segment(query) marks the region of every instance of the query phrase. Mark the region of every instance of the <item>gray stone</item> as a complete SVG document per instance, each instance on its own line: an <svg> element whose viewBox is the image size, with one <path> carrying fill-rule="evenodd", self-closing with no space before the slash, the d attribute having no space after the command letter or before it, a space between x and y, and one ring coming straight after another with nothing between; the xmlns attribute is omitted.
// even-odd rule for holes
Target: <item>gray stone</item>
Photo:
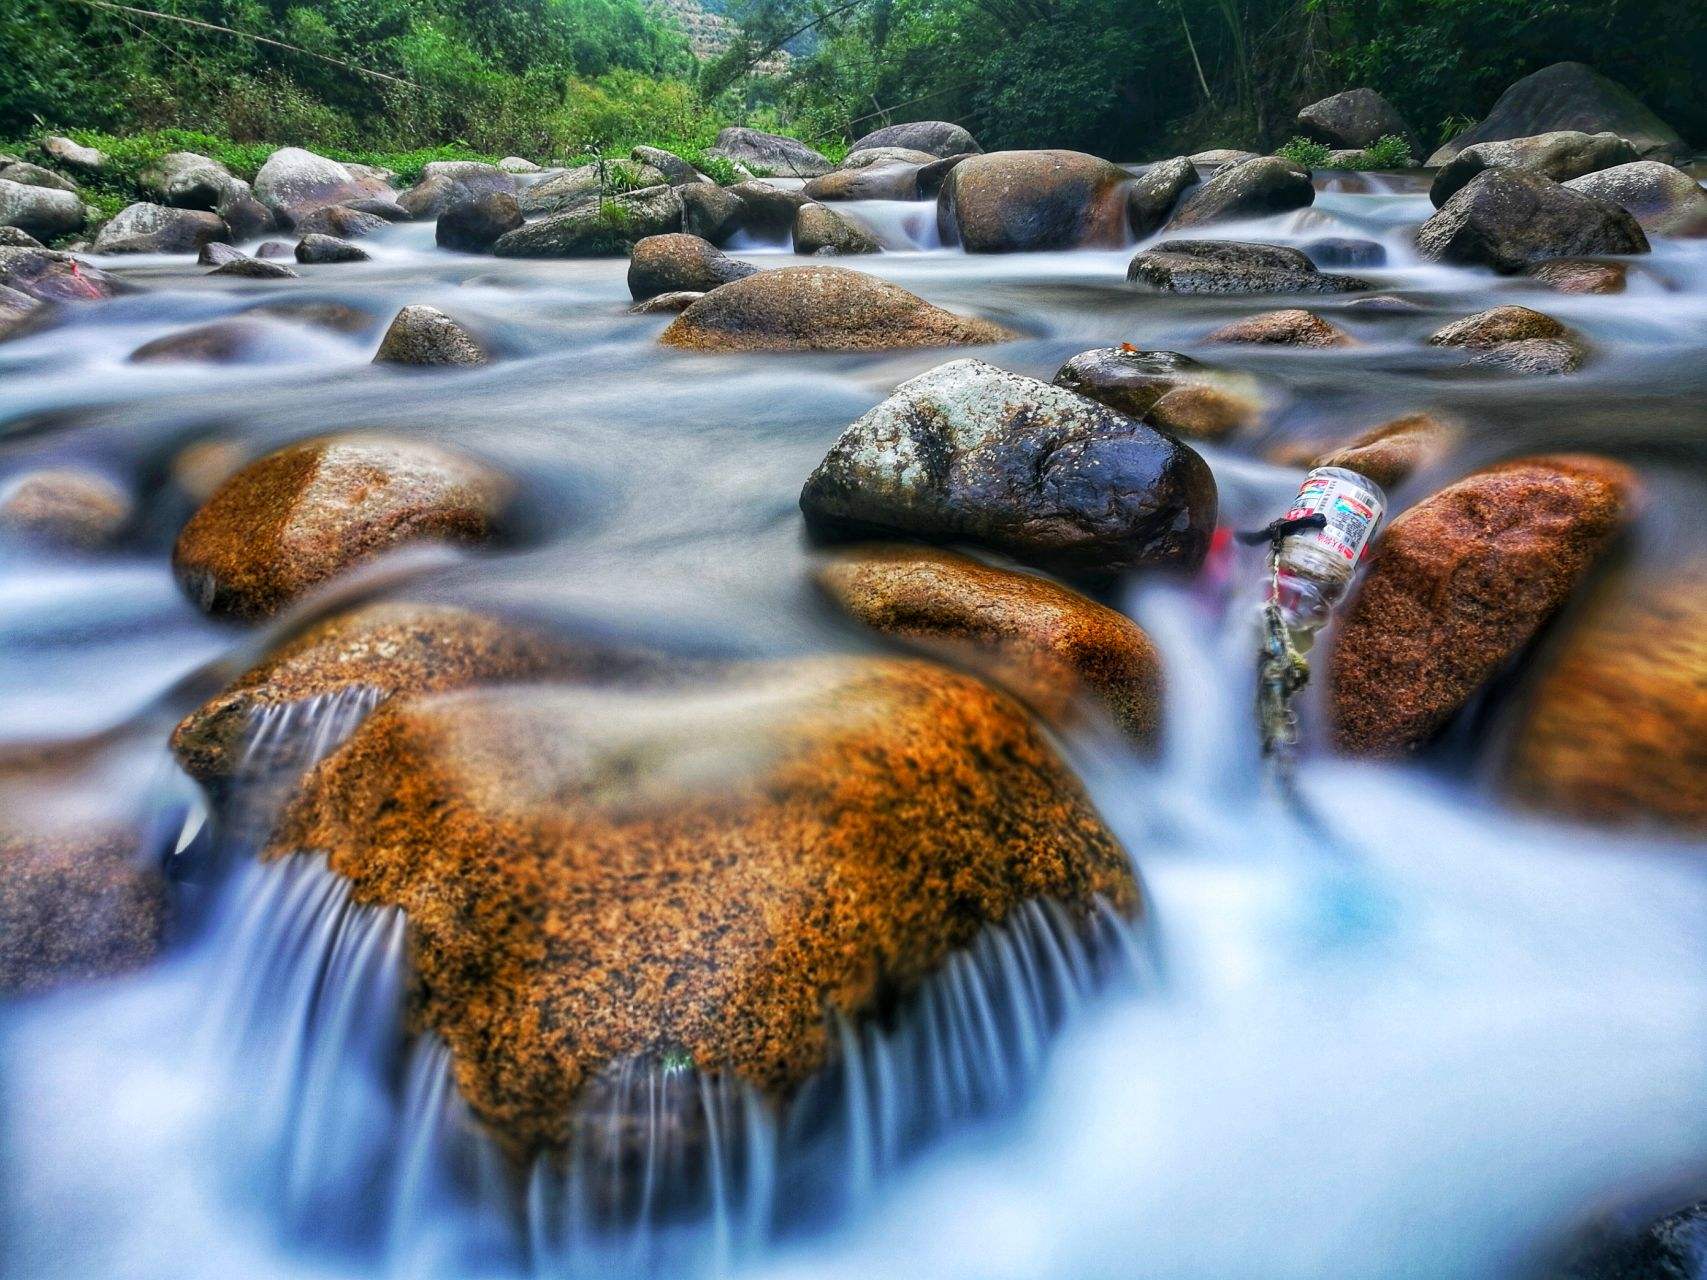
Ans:
<svg viewBox="0 0 1707 1280"><path fill-rule="evenodd" d="M684 211L684 230L720 246L726 243L741 227L746 206L740 197L733 192L710 183L693 183L677 187Z"/></svg>
<svg viewBox="0 0 1707 1280"><path fill-rule="evenodd" d="M389 224L384 218L337 203L314 210L297 219L295 229L302 235L324 235L346 240L354 239L383 229Z"/></svg>
<svg viewBox="0 0 1707 1280"><path fill-rule="evenodd" d="M375 171L347 166L300 148L286 147L274 152L262 166L253 183L254 196L278 215L282 225L291 226L314 211L346 200L382 194L390 190L387 184Z"/></svg>
<svg viewBox="0 0 1707 1280"><path fill-rule="evenodd" d="M110 274L76 260L71 254L25 247L0 247L0 284L41 301L55 302L94 301L106 299L130 289Z"/></svg>
<svg viewBox="0 0 1707 1280"><path fill-rule="evenodd" d="M1476 176L1418 229L1418 252L1427 260L1470 266L1488 266L1503 274L1517 273L1530 263L1550 258L1645 253L1650 248L1638 221L1620 206L1529 173L1506 169L1489 169Z"/></svg>
<svg viewBox="0 0 1707 1280"><path fill-rule="evenodd" d="M1694 178L1674 167L1659 161L1643 160L1611 167L1564 182L1565 187L1618 205L1629 211L1648 234L1687 237L1707 236L1707 193Z"/></svg>
<svg viewBox="0 0 1707 1280"><path fill-rule="evenodd" d="M102 228L93 243L93 252L101 254L156 253L194 253L210 241L229 241L230 231L218 214L201 210L179 209L148 203L135 203L123 210Z"/></svg>
<svg viewBox="0 0 1707 1280"><path fill-rule="evenodd" d="M49 239L74 233L84 227L87 215L83 202L76 193L10 182L0 176L0 225L16 228L33 236Z"/></svg>
<svg viewBox="0 0 1707 1280"><path fill-rule="evenodd" d="M478 341L462 326L438 309L422 305L410 305L399 311L383 337L373 362L422 366L477 366L489 363L490 357Z"/></svg>
<svg viewBox="0 0 1707 1280"><path fill-rule="evenodd" d="M1218 222L1259 217L1311 206L1315 194L1309 171L1280 157L1262 156L1225 167L1184 198L1166 227L1171 231Z"/></svg>
<svg viewBox="0 0 1707 1280"><path fill-rule="evenodd" d="M687 291L703 293L752 274L758 269L750 264L728 257L708 241L690 234L668 233L641 238L634 247L626 277L632 298L640 300L663 294Z"/></svg>
<svg viewBox="0 0 1707 1280"><path fill-rule="evenodd" d="M800 191L789 191L759 180L747 180L726 189L743 202L739 225L743 230L767 239L783 239L790 234L797 211L808 201Z"/></svg>
<svg viewBox="0 0 1707 1280"><path fill-rule="evenodd" d="M917 121L882 127L863 136L852 145L850 152L882 147L899 147L943 157L980 152L981 148L973 136L963 126L945 121Z"/></svg>
<svg viewBox="0 0 1707 1280"><path fill-rule="evenodd" d="M850 169L841 169L807 182L801 192L811 201L881 200L909 200L918 198L918 174L922 166L916 163L891 162Z"/></svg>
<svg viewBox="0 0 1707 1280"><path fill-rule="evenodd" d="M245 256L224 263L208 274L215 276L255 279L298 279L298 273L282 263Z"/></svg>
<svg viewBox="0 0 1707 1280"><path fill-rule="evenodd" d="M23 185L73 192L78 190L77 184L72 180L50 170L31 163L19 161L4 166L0 171L5 180Z"/></svg>
<svg viewBox="0 0 1707 1280"><path fill-rule="evenodd" d="M665 183L672 186L680 186L705 183L710 181L691 165L672 152L648 146L635 146L630 153L630 160L657 172Z"/></svg>
<svg viewBox="0 0 1707 1280"><path fill-rule="evenodd" d="M665 314L678 314L706 295L702 292L688 291L677 291L658 295L635 302L629 309L629 314L638 315Z"/></svg>
<svg viewBox="0 0 1707 1280"><path fill-rule="evenodd" d="M1359 87L1335 94L1302 108L1297 115L1298 130L1304 136L1330 147L1361 152L1385 136L1393 135L1405 139L1414 155L1419 153L1416 135L1396 108L1381 94L1369 88Z"/></svg>
<svg viewBox="0 0 1707 1280"><path fill-rule="evenodd" d="M802 205L796 216L792 234L796 254L838 256L876 253L881 251L881 244L869 230L845 215L816 202Z"/></svg>
<svg viewBox="0 0 1707 1280"><path fill-rule="evenodd" d="M1554 131L1611 132L1631 142L1641 157L1679 161L1689 152L1679 134L1645 106L1625 88L1580 62L1562 62L1547 67L1515 82L1503 93L1485 119L1437 150L1427 161L1430 167L1446 166L1462 149L1479 143L1529 137Z"/></svg>
<svg viewBox="0 0 1707 1280"><path fill-rule="evenodd" d="M1128 234L1124 189L1131 179L1127 172L1100 158L1071 150L1002 151L970 156L951 169L938 194L937 215L939 230L945 242L958 240L967 253L1037 251L1097 245L1112 247L1124 243Z"/></svg>
<svg viewBox="0 0 1707 1280"><path fill-rule="evenodd" d="M41 142L42 150L58 164L85 176L96 176L104 170L108 162L108 157L98 149L80 144L71 139L61 136L47 136Z"/></svg>
<svg viewBox="0 0 1707 1280"><path fill-rule="evenodd" d="M730 126L720 130L711 153L742 163L754 171L777 176L812 178L830 172L834 167L823 155L797 140L744 127Z"/></svg>
<svg viewBox="0 0 1707 1280"><path fill-rule="evenodd" d="M482 192L465 194L450 204L439 216L435 230L435 240L440 247L461 252L486 252L504 235L525 224L515 196L506 193L488 190Z"/></svg>
<svg viewBox="0 0 1707 1280"><path fill-rule="evenodd" d="M302 264L334 264L367 261L371 258L366 251L349 242L333 236L315 233L304 236L295 247L295 259Z"/></svg>
<svg viewBox="0 0 1707 1280"><path fill-rule="evenodd" d="M508 156L498 161L498 167L506 173L518 175L529 175L541 172L541 166L534 162L518 156Z"/></svg>
<svg viewBox="0 0 1707 1280"><path fill-rule="evenodd" d="M1166 223L1181 195L1199 181L1197 167L1187 157L1178 157L1151 165L1132 185L1128 192L1128 217L1133 233L1141 239L1154 233Z"/></svg>
<svg viewBox="0 0 1707 1280"><path fill-rule="evenodd" d="M429 181L442 178L457 185L470 193L476 194L489 191L515 196L519 190L515 175L498 166L474 161L434 161L422 166L422 180Z"/></svg>
<svg viewBox="0 0 1707 1280"><path fill-rule="evenodd" d="M1529 172L1559 182L1637 160L1636 150L1629 142L1611 133L1588 134L1571 131L1558 131L1531 137L1476 144L1462 149L1452 161L1440 169L1430 187L1430 199L1437 209L1479 172L1489 168L1500 167Z"/></svg>
<svg viewBox="0 0 1707 1280"><path fill-rule="evenodd" d="M661 185L599 201L589 201L580 206L525 225L502 236L493 247L499 257L591 257L627 255L637 242L649 236L680 230L685 210L677 189Z"/></svg>
<svg viewBox="0 0 1707 1280"><path fill-rule="evenodd" d="M1169 240L1136 255L1128 266L1127 279L1163 292L1182 294L1275 294L1352 292L1372 288L1369 282L1354 277L1321 273L1305 254L1299 250L1271 245L1229 241L1191 241Z"/></svg>

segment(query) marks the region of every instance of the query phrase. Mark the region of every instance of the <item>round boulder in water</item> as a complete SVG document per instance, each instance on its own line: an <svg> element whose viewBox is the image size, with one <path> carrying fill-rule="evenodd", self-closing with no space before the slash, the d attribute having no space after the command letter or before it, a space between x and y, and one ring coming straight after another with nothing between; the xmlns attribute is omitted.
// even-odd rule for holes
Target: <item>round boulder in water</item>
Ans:
<svg viewBox="0 0 1707 1280"><path fill-rule="evenodd" d="M506 192L484 191L454 199L439 215L435 229L435 240L440 247L457 251L477 253L487 251L505 234L523 225L524 221L515 196Z"/></svg>
<svg viewBox="0 0 1707 1280"><path fill-rule="evenodd" d="M1097 581L1148 565L1195 569L1202 561L1216 517L1216 486L1209 468L1190 447L1127 416L1075 393L971 359L952 361L902 384L890 397L846 429L804 485L800 506L814 531L837 537L873 535L980 545L1063 575Z"/></svg>
<svg viewBox="0 0 1707 1280"><path fill-rule="evenodd" d="M418 366L479 366L490 362L490 354L469 331L441 310L430 306L415 304L401 309L385 332L373 363Z"/></svg>
<svg viewBox="0 0 1707 1280"><path fill-rule="evenodd" d="M490 539L511 492L509 480L485 464L430 443L381 436L337 436L291 444L248 465L220 485L180 532L173 552L173 569L183 590L206 612L246 619L265 618L344 571L404 544L428 541L476 544Z"/></svg>
<svg viewBox="0 0 1707 1280"><path fill-rule="evenodd" d="M726 190L741 201L740 227L761 238L782 240L788 236L798 210L808 201L800 191L787 190L762 181L750 180L732 185Z"/></svg>
<svg viewBox="0 0 1707 1280"><path fill-rule="evenodd" d="M1551 258L1648 253L1648 240L1635 218L1618 204L1561 185L1539 175L1497 168L1481 171L1452 197L1417 230L1417 245L1420 255L1428 260L1466 266L1486 266L1506 275L1516 273L1531 263Z"/></svg>
<svg viewBox="0 0 1707 1280"><path fill-rule="evenodd" d="M51 545L93 549L111 544L133 517L135 507L128 492L103 473L70 466L36 469L11 476L0 484L0 535Z"/></svg>
<svg viewBox="0 0 1707 1280"><path fill-rule="evenodd" d="M1481 143L1464 148L1436 174L1430 189L1430 201L1438 208L1482 170L1498 167L1533 173L1558 182L1637 161L1638 153L1628 141L1611 133L1588 134L1574 131L1558 131L1530 137Z"/></svg>
<svg viewBox="0 0 1707 1280"><path fill-rule="evenodd" d="M838 256L876 253L881 251L882 245L867 228L852 218L821 204L809 203L802 206L796 217L792 234L796 254Z"/></svg>
<svg viewBox="0 0 1707 1280"><path fill-rule="evenodd" d="M1184 198L1166 225L1171 231L1221 222L1263 217L1312 205L1315 194L1309 171L1294 163L1277 156L1260 156L1223 167Z"/></svg>
<svg viewBox="0 0 1707 1280"><path fill-rule="evenodd" d="M1182 194L1199 181L1196 167L1187 157L1177 157L1151 166L1133 182L1128 193L1128 219L1133 233L1141 239L1151 235L1167 222Z"/></svg>
<svg viewBox="0 0 1707 1280"><path fill-rule="evenodd" d="M829 266L801 266L760 272L711 291L684 311L660 336L665 345L701 351L858 351L987 344L1005 341L1015 336L993 323L950 313L895 285L860 272Z"/></svg>
<svg viewBox="0 0 1707 1280"><path fill-rule="evenodd" d="M886 200L911 200L919 197L918 174L922 166L915 163L876 163L852 169L840 169L804 184L803 194L812 201Z"/></svg>
<svg viewBox="0 0 1707 1280"><path fill-rule="evenodd" d="M1490 677L1510 664L1581 584L1621 524L1637 483L1629 469L1598 457L1554 456L1515 461L1479 471L1412 507L1377 536L1365 572L1338 624L1327 666L1330 728L1339 748L1358 755L1390 755L1418 747L1440 730Z"/></svg>
<svg viewBox="0 0 1707 1280"><path fill-rule="evenodd" d="M1656 161L1646 160L1606 168L1565 182L1565 187L1618 205L1629 211L1649 235L1696 237L1707 235L1707 193L1694 178L1673 166Z"/></svg>
<svg viewBox="0 0 1707 1280"><path fill-rule="evenodd" d="M684 233L668 233L641 239L634 247L627 274L627 282L633 299L642 300L663 294L688 291L703 293L754 274L758 269L750 264L727 256L704 238Z"/></svg>
<svg viewBox="0 0 1707 1280"><path fill-rule="evenodd" d="M1317 349L1345 348L1357 345L1355 339L1339 327L1307 310L1293 308L1266 312L1219 327L1205 336L1204 342L1255 345L1273 345Z"/></svg>
<svg viewBox="0 0 1707 1280"><path fill-rule="evenodd" d="M821 590L858 622L985 675L1051 720L1070 726L1091 706L1143 749L1153 748L1158 741L1162 709L1160 652L1132 620L1067 588L1036 575L997 568L952 552L920 547L871 547L839 554L815 574Z"/></svg>
<svg viewBox="0 0 1707 1280"><path fill-rule="evenodd" d="M1047 897L1086 922L1102 903L1130 916L1140 903L1127 856L1096 816L1079 785L1017 703L966 676L920 662L832 659L746 668L712 680L649 691L597 691L550 685L393 698L309 775L266 853L320 850L362 903L400 908L409 920L413 1025L436 1032L451 1050L456 1085L474 1113L515 1152L561 1147L573 1138L578 1106L606 1069L685 1062L783 1099L836 1058L831 1018L864 1019L927 981L955 952L1029 901Z"/></svg>
<svg viewBox="0 0 1707 1280"><path fill-rule="evenodd" d="M1062 365L1053 378L1054 384L1099 402L1132 417L1141 419L1166 392L1201 380L1209 371L1200 361L1173 351L1145 351L1129 345L1099 348L1077 354Z"/></svg>
<svg viewBox="0 0 1707 1280"><path fill-rule="evenodd" d="M518 227L499 238L493 248L499 257L590 257L627 255L637 242L649 236L680 230L685 209L678 189L659 185L601 200L589 199L567 210Z"/></svg>
<svg viewBox="0 0 1707 1280"><path fill-rule="evenodd" d="M265 350L269 343L277 340L278 329L261 320L242 316L225 318L164 335L134 350L128 359L134 364L197 362L221 364L241 363Z"/></svg>
<svg viewBox="0 0 1707 1280"><path fill-rule="evenodd" d="M938 194L937 219L944 242L958 241L968 253L1054 250L1090 246L1114 247L1126 242L1127 228L1124 189L1131 179L1126 171L1098 157L1066 150L1001 151L967 157L949 171Z"/></svg>
<svg viewBox="0 0 1707 1280"><path fill-rule="evenodd" d="M1393 490L1417 471L1442 459L1451 448L1461 433L1459 426L1429 413L1413 413L1378 425L1360 434L1342 446L1315 458L1309 467L1339 467L1364 475L1386 490Z"/></svg>
<svg viewBox="0 0 1707 1280"><path fill-rule="evenodd" d="M1358 277L1321 273L1301 250L1267 244L1211 240L1169 240L1135 256L1128 265L1127 279L1162 292L1184 294L1236 294L1335 293L1359 291L1374 287Z"/></svg>
<svg viewBox="0 0 1707 1280"><path fill-rule="evenodd" d="M343 204L335 204L313 211L297 219L296 228L301 235L319 234L347 240L357 238L386 228L388 220L375 214L352 208Z"/></svg>
<svg viewBox="0 0 1707 1280"><path fill-rule="evenodd" d="M253 183L253 195L276 213L284 226L293 226L313 211L347 200L389 192L389 186L376 175L358 170L300 148L286 147L275 151L261 167Z"/></svg>
<svg viewBox="0 0 1707 1280"><path fill-rule="evenodd" d="M370 255L363 249L347 241L331 235L315 233L303 236L295 247L294 253L297 261L305 265L350 263L370 260Z"/></svg>
<svg viewBox="0 0 1707 1280"><path fill-rule="evenodd" d="M230 231L219 215L207 211L170 208L165 206L139 202L125 208L100 230L91 249L97 254L161 253L197 253L205 243L230 240Z"/></svg>

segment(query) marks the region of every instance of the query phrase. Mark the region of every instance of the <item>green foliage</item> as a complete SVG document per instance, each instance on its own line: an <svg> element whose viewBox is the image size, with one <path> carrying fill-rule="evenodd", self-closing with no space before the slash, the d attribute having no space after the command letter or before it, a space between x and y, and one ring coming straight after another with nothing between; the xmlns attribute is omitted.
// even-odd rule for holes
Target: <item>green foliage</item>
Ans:
<svg viewBox="0 0 1707 1280"><path fill-rule="evenodd" d="M1359 169L1399 169L1413 167L1416 163L1408 143L1403 137L1389 134L1381 137L1373 144L1362 152L1355 167Z"/></svg>
<svg viewBox="0 0 1707 1280"><path fill-rule="evenodd" d="M1320 143L1300 137L1293 137L1274 153L1307 169L1327 168L1331 166L1331 153L1328 147Z"/></svg>
<svg viewBox="0 0 1707 1280"><path fill-rule="evenodd" d="M729 159L723 156L707 154L702 150L694 150L681 157L696 169L720 185L725 186L734 184L742 180L742 174Z"/></svg>
<svg viewBox="0 0 1707 1280"><path fill-rule="evenodd" d="M1336 156L1326 145L1300 137L1294 137L1278 149L1275 154L1309 169L1372 170L1410 168L1415 164L1409 145L1404 138L1394 135L1384 135L1368 148L1350 156Z"/></svg>

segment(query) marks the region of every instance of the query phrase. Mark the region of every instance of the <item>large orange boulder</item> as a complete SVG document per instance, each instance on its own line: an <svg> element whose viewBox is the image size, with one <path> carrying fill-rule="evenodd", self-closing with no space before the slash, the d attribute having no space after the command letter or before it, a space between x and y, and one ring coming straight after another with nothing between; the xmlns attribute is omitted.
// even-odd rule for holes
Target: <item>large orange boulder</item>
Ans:
<svg viewBox="0 0 1707 1280"><path fill-rule="evenodd" d="M450 1048L456 1082L474 1111L515 1152L560 1145L571 1137L581 1091L610 1066L686 1060L784 1097L835 1054L827 1016L873 1014L932 975L952 953L1026 901L1047 896L1084 918L1098 899L1129 915L1140 901L1127 856L1099 820L1077 782L1017 704L971 678L920 662L826 659L741 669L720 679L661 692L593 691L553 685L393 698L309 775L266 852L322 851L361 902L400 908L409 921L413 1027L437 1033Z"/></svg>
<svg viewBox="0 0 1707 1280"><path fill-rule="evenodd" d="M1418 746L1440 729L1490 677L1515 658L1575 591L1617 530L1635 489L1635 477L1626 467L1595 457L1556 455L1509 462L1473 474L1407 510L1377 538L1363 578L1338 625L1327 668L1331 730L1340 749L1361 754L1393 754Z"/></svg>

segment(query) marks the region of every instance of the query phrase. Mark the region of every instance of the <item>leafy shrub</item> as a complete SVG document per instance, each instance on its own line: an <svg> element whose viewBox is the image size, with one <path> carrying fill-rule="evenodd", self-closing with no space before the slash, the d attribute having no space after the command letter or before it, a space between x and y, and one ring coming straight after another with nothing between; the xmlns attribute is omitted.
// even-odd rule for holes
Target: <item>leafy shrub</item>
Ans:
<svg viewBox="0 0 1707 1280"><path fill-rule="evenodd" d="M1402 136L1388 134L1383 136L1359 155L1355 167L1359 169L1396 169L1413 167L1416 163L1408 144Z"/></svg>
<svg viewBox="0 0 1707 1280"><path fill-rule="evenodd" d="M1275 154L1308 169L1314 169L1331 167L1331 153L1329 148L1320 143L1300 137L1294 137L1278 149Z"/></svg>
<svg viewBox="0 0 1707 1280"><path fill-rule="evenodd" d="M1415 164L1408 144L1401 136L1384 135L1368 148L1349 156L1337 156L1325 145L1296 136L1278 149L1276 154L1309 169L1352 170L1367 170L1409 168Z"/></svg>

